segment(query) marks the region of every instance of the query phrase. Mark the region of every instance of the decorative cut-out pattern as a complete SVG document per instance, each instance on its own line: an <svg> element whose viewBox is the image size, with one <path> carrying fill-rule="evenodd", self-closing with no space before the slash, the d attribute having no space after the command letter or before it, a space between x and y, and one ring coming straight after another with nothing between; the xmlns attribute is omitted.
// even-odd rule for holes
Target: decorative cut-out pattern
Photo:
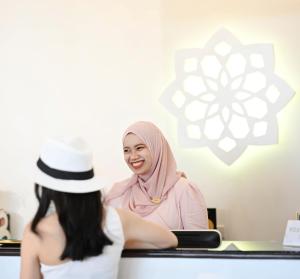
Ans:
<svg viewBox="0 0 300 279"><path fill-rule="evenodd" d="M228 30L220 30L211 38L203 49L186 49L178 51L175 58L176 78L167 88L161 97L161 101L171 113L178 117L179 140L182 145L188 147L209 147L214 154L227 164L231 164L244 152L248 145L263 145L274 144L278 142L278 127L276 115L289 101L293 97L294 93L288 85L274 73L274 55L272 45L264 44L242 45Z"/></svg>

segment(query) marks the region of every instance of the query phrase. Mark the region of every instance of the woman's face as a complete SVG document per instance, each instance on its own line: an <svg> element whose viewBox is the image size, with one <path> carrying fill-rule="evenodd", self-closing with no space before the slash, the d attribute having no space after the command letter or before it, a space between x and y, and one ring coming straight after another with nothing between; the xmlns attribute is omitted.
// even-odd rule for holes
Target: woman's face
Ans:
<svg viewBox="0 0 300 279"><path fill-rule="evenodd" d="M147 146L139 137L132 133L129 133L129 134L125 136L123 144L124 159L129 167L134 173L138 175L142 175L147 173L150 171L152 164L152 158L149 150Z"/></svg>

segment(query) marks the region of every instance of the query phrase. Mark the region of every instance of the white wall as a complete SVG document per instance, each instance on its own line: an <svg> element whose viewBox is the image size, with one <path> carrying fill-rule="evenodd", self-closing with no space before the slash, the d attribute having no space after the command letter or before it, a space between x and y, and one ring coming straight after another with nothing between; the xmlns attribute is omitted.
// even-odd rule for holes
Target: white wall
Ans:
<svg viewBox="0 0 300 279"><path fill-rule="evenodd" d="M25 223L29 221L36 207L32 183L32 168L42 142L47 136L83 135L94 149L97 174L104 174L110 182L127 177L130 173L122 160L121 137L124 130L131 123L138 120L151 120L163 130L171 145L178 163L178 168L184 170L192 180L198 183L206 198L208 207L218 207L219 223L225 225L225 237L229 239L250 240L281 240L287 219L295 217L295 211L300 210L299 163L299 110L296 109L300 102L298 93L278 116L280 139L278 145L249 147L240 159L231 166L224 165L207 149L190 150L181 148L176 139L176 119L161 106L158 100L164 88L174 77L174 52L179 48L202 47L219 27L226 27L244 43L272 43L275 49L276 61L276 72L297 92L300 86L297 75L300 71L300 40L296 37L300 23L300 4L297 0L265 1L220 1L166 0L140 1L136 0L88 1L34 1L0 0L0 127L1 131L0 158L0 205L12 214L12 230L14 237L20 238Z"/></svg>

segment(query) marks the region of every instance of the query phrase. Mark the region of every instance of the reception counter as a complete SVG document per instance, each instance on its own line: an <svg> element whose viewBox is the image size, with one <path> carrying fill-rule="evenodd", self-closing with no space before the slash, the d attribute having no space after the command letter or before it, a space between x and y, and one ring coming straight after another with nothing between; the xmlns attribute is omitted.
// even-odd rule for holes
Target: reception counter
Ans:
<svg viewBox="0 0 300 279"><path fill-rule="evenodd" d="M202 278L213 279L268 278L272 279L293 278L300 278L300 248L284 247L279 242L256 242L234 241L224 241L219 248L205 250L196 248L182 249L150 250L124 250L120 264L119 279L138 279L173 278L171 279L183 278L188 279L193 278L198 279ZM0 279L13 279L19 277L20 261L19 248L0 248Z"/></svg>

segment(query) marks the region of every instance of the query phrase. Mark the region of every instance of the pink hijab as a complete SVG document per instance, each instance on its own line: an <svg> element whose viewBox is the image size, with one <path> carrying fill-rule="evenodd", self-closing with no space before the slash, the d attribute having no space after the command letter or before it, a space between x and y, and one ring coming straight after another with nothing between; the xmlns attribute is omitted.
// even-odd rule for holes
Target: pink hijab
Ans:
<svg viewBox="0 0 300 279"><path fill-rule="evenodd" d="M122 207L127 208L141 216L147 216L152 212L167 198L168 192L184 174L176 171L176 163L168 143L159 129L153 124L149 122L144 122L137 122L127 128L123 136L123 141L127 134L132 133L138 136L148 147L152 157L152 166L148 174L140 176L135 174L128 180L115 184L106 197L106 202L124 195L127 197L123 199Z"/></svg>

